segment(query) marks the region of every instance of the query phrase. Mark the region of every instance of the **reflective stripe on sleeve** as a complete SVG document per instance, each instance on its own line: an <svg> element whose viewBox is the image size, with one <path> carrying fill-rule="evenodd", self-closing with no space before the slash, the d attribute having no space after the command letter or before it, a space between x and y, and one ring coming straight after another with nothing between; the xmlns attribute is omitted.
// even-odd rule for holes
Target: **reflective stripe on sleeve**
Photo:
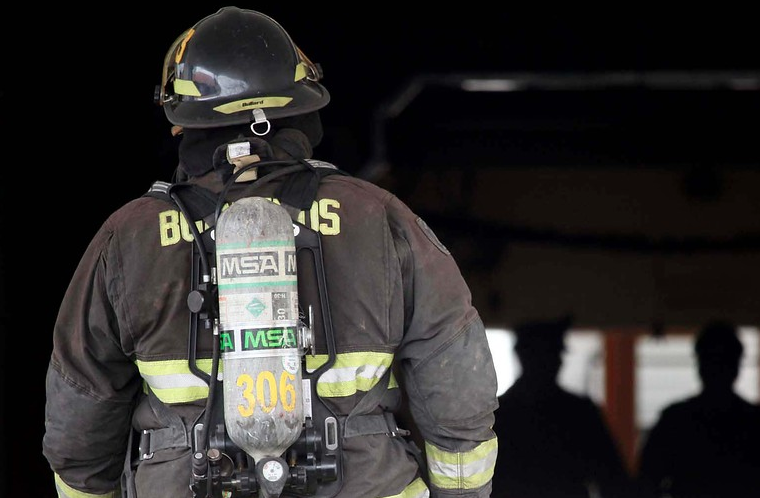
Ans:
<svg viewBox="0 0 760 498"><path fill-rule="evenodd" d="M425 445L431 483L435 486L442 489L456 489L469 490L476 489L486 484L493 477L497 454L497 439L493 438L480 444L472 450L465 452L447 452L426 441Z"/></svg>
<svg viewBox="0 0 760 498"><path fill-rule="evenodd" d="M417 478L409 484L400 494L384 497L382 498L428 498L430 495L429 491L423 480L421 478Z"/></svg>
<svg viewBox="0 0 760 498"><path fill-rule="evenodd" d="M116 498L116 492L111 492L103 494L95 494L78 491L66 484L57 473L53 475L58 498Z"/></svg>
<svg viewBox="0 0 760 498"><path fill-rule="evenodd" d="M321 397L344 397L353 395L358 391L368 392L377 383L393 362L393 354L389 353L367 352L337 353L335 364L320 376L317 386L317 394ZM307 371L312 372L324 364L328 360L328 355L314 355L306 354L306 365ZM392 373L388 388L397 388L398 384Z"/></svg>
<svg viewBox="0 0 760 498"><path fill-rule="evenodd" d="M161 401L168 404L177 403L185 403L208 398L208 386L205 382L190 371L187 360L177 360L147 361L137 360L136 363L141 375L147 384ZM196 362L199 369L208 374L211 370L211 359L200 359ZM221 381L221 363L218 377Z"/></svg>

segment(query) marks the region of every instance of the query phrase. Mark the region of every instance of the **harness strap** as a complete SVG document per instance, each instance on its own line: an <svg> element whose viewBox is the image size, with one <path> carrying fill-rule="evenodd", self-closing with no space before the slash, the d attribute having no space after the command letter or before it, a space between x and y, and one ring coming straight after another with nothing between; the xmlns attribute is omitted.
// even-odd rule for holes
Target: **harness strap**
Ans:
<svg viewBox="0 0 760 498"><path fill-rule="evenodd" d="M158 399L153 391L149 389L148 396L150 406L164 427L153 429L144 429L140 435L139 448L139 461L152 459L155 451L171 448L191 448L190 441L189 432L181 418L177 414L172 412L165 404Z"/></svg>
<svg viewBox="0 0 760 498"><path fill-rule="evenodd" d="M294 161L294 165L275 169L249 185L254 191L270 181L284 175L286 179L278 189L276 195L293 219L297 219L300 210L310 208L313 201L316 197L318 186L324 177L335 174L350 176L347 172L341 170L331 163L312 159ZM172 197L181 194L181 200L193 219L202 219L211 227L214 223L214 209L217 203L218 196L207 189L198 185L187 182L181 182L173 183L157 180L151 186L147 192L142 195L163 199L171 203L176 203L177 199ZM262 162L259 166L266 166L266 162ZM252 191L248 195L255 195Z"/></svg>
<svg viewBox="0 0 760 498"><path fill-rule="evenodd" d="M379 432L369 432L369 434L377 434L397 432L397 427L388 427L388 422L383 415L375 415L374 417L382 417L382 420L372 421L372 416L368 414L377 407L385 394L390 380L391 370L389 367L383 374L378 383L370 389L345 418L343 426L343 434L345 438L366 434L363 430L375 430ZM392 424L395 426L395 419Z"/></svg>
<svg viewBox="0 0 760 498"><path fill-rule="evenodd" d="M341 417L344 427L344 437L348 438L356 436L383 434L390 437L405 436L409 435L410 431L398 427L394 414L387 411L380 414L367 414L354 416L349 420L345 417Z"/></svg>
<svg viewBox="0 0 760 498"><path fill-rule="evenodd" d="M187 431L173 426L163 428L143 430L140 436L139 449L139 457L141 461L153 458L155 451L171 448L184 447L190 447L188 443Z"/></svg>

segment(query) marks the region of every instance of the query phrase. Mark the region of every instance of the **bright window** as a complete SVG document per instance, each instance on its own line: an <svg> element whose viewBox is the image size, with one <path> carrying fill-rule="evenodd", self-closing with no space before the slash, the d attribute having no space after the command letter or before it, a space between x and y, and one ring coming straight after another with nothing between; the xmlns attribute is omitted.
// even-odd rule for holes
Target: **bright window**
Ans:
<svg viewBox="0 0 760 498"><path fill-rule="evenodd" d="M690 335L667 334L662 337L643 336L638 339L636 346L636 423L640 430L646 431L657 419L661 410L667 405L698 393L701 388L693 346L694 338ZM759 339L758 328L742 327L740 331L740 339L745 347L739 375L734 386L737 393L749 401L757 403L760 398L760 380L758 376L758 345Z"/></svg>
<svg viewBox="0 0 760 498"><path fill-rule="evenodd" d="M666 334L662 337L640 336L635 345L635 391L635 418L637 427L644 432L653 424L663 407L675 401L696 394L701 387L693 354L693 337L689 335ZM593 330L570 330L566 337L566 351L563 356L563 365L558 377L558 383L567 390L588 396L601 406L605 400L605 373L603 332ZM760 331L753 327L741 327L740 338L744 346L744 354L739 375L735 385L736 392L751 402L760 402L760 374L759 369ZM514 333L507 329L487 329L486 333L495 363L498 382L497 394L502 395L520 374L520 364L513 350L515 340Z"/></svg>
<svg viewBox="0 0 760 498"><path fill-rule="evenodd" d="M576 331L570 330L566 337L566 350L563 356L563 364L558 377L558 383L563 387L572 392L588 395L597 402L602 402L604 398L604 365L602 353L603 341L600 333L593 331ZM510 330L504 329L487 329L486 332L496 368L498 384L497 394L502 395L520 374L520 364L513 350L516 335Z"/></svg>

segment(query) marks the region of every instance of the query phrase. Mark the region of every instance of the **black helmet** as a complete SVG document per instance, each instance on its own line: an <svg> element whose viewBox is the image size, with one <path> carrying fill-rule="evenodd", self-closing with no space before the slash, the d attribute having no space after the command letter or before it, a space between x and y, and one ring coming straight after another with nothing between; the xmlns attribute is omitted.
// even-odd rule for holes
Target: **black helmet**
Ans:
<svg viewBox="0 0 760 498"><path fill-rule="evenodd" d="M318 82L322 75L319 66L311 62L294 43L286 31L275 20L260 12L232 7L225 7L203 19L179 36L167 53L164 63L161 86L156 91L156 102L163 106L168 120L173 124L188 128L210 128L249 123L265 123L269 120L310 113L324 107L330 100L329 92Z"/></svg>

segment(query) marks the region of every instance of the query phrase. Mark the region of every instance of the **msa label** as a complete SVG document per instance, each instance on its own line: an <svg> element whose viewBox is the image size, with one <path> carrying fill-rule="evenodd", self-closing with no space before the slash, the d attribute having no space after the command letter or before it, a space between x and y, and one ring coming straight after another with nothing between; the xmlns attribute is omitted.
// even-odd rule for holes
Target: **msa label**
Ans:
<svg viewBox="0 0 760 498"><path fill-rule="evenodd" d="M276 349L293 348L297 348L296 328L290 327L268 327L255 329L249 328L245 328L238 330L226 330L221 332L220 337L220 345L222 353L228 353Z"/></svg>
<svg viewBox="0 0 760 498"><path fill-rule="evenodd" d="M245 252L229 252L219 254L219 270L221 279L231 279L251 277L271 277L281 275L296 275L296 260L294 251L273 251Z"/></svg>

